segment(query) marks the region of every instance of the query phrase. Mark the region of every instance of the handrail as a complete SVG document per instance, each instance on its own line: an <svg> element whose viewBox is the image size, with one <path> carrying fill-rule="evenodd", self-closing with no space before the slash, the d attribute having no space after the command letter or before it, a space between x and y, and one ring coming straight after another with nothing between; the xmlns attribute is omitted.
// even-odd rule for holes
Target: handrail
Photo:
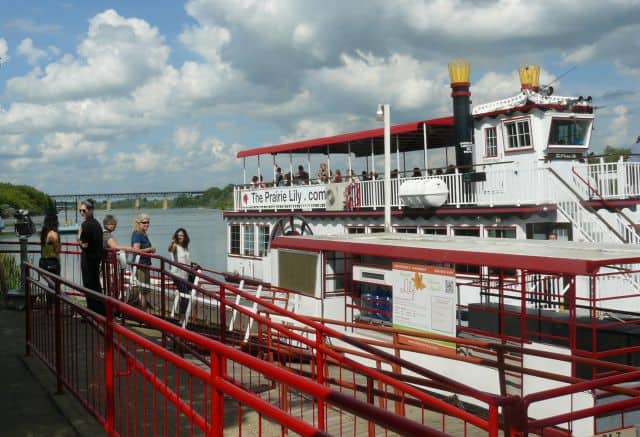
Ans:
<svg viewBox="0 0 640 437"><path fill-rule="evenodd" d="M141 321L161 332L165 332L206 349L217 356L239 362L243 365L320 400L328 402L345 410L357 414L366 414L367 419L393 431L406 435L425 435L442 436L446 434L406 418L398 416L384 409L336 391L285 369L194 332L182 329L173 324L113 298L93 291L27 263L25 265L28 271L33 270L41 276L47 276L55 282L71 287L102 301L109 308L105 317L86 311L99 321L103 321L117 332L138 343L142 343L154 352L160 354L174 365L181 366L182 360L154 343L134 334L115 322L113 314L119 312ZM329 435L309 426L306 422L291 416L263 400L244 391L218 377L211 380L208 373L201 371L205 381L209 381L227 394L255 408L259 408L262 413L304 435ZM74 307L79 306L71 300L57 294L55 289L44 287L28 275L28 283L35 284L50 293L56 294L56 298ZM30 287L27 287L27 300L30 301Z"/></svg>
<svg viewBox="0 0 640 437"><path fill-rule="evenodd" d="M590 207L586 207L581 204L583 200L579 194L551 167L547 167L548 171L555 176L555 180L561 183L561 185L573 194L578 201L577 203L586 210L599 219L601 223L607 227L621 242L625 241L623 236L616 230L605 220L600 216L598 212L594 210Z"/></svg>
<svg viewBox="0 0 640 437"><path fill-rule="evenodd" d="M640 237L635 230L635 224L623 211L616 207L611 206L608 200L604 198L602 194L595 188L576 171L575 167L572 167L572 173L589 188L589 190L596 194L599 197L602 204L608 208L613 210L626 221L633 233L636 234L636 241L640 241Z"/></svg>

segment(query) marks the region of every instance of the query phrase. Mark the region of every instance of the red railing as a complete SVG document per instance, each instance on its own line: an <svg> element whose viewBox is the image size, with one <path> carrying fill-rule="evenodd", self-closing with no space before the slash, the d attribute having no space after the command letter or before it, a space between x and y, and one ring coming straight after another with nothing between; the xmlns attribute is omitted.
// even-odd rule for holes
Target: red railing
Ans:
<svg viewBox="0 0 640 437"><path fill-rule="evenodd" d="M287 434L287 430L306 436L327 435L329 417L336 414L346 422L404 435L444 435L443 433L352 396L326 387L274 363L251 355L187 330L109 297L98 294L27 264L27 353L35 353L53 370L57 378L59 391L65 388L75 395L98 419L110 435L193 435L197 434L222 435L224 429L241 434L261 435ZM209 364L205 369L177 355L166 348L165 336L144 336L125 324L118 323L115 313L124 316L129 323L133 322L193 345L209 357ZM102 300L106 307L106 317L92 313L61 292L62 285ZM48 281L37 280L35 273ZM285 406L296 403L295 409ZM244 423L253 418L254 424Z"/></svg>
<svg viewBox="0 0 640 437"><path fill-rule="evenodd" d="M615 354L584 350L585 356L571 356L483 341L447 337L368 325L325 320L312 320L285 310L286 295L279 300L256 297L259 287L287 294L287 290L256 283L242 290L226 281L223 274L201 273L178 265L198 278L199 284L192 287L190 312L185 316L173 311L177 297L170 268L174 262L154 256L160 267L153 267L148 290L154 316L122 303L132 285L125 272L109 259L104 268L106 293L114 298L102 297L109 308L106 318L89 312L63 291L88 292L69 281L47 275L30 265L29 346L57 373L60 387L68 387L106 425L111 422L117 434L156 433L211 433L221 425L209 415L216 404L210 390L220 390L234 399L233 408L226 404L225 428L242 435L244 419L252 416L260 433L269 434L273 428L297 430L288 418L296 419L320 431L343 435L365 430L370 436L395 430L366 415L377 414L389 421L396 418L429 428L429 432L465 435L481 432L492 435L527 432L567 432L567 422L579 418L636 408L637 392L616 385L634 377L636 368L597 360ZM529 406L578 392L584 380L550 370L529 368L512 357L525 355L602 370L585 389L629 398L600 406L571 409L571 413L528 420ZM495 369L503 396L483 392L401 358L409 352ZM526 375L572 386L568 389L540 391L525 397L506 395L505 380L512 375ZM490 295L515 299L516 292L536 301L547 292L527 292L527 281L478 282ZM274 367L328 390L333 396L325 397L298 388L293 382L270 377ZM202 369L224 375L223 380L235 388L213 386L203 378ZM454 343L459 353L448 354L429 346L433 340ZM526 321L545 319L528 316L518 322L524 338L538 338ZM353 411L340 403L345 397L379 409ZM575 345L576 320L567 321L568 343ZM212 337L233 348L233 353L210 348ZM493 312L504 323L512 315L501 306ZM496 333L498 339L517 341L519 337ZM357 338L345 334L349 332L377 332ZM90 352L81 361L77 356L81 345ZM640 353L640 347L615 351L619 353ZM45 286L36 273L54 282ZM283 417L268 413L275 407ZM174 325L184 321L188 331ZM45 296L56 292L54 303ZM238 389L249 398L236 397ZM228 419L230 407L234 412L234 420ZM190 361L178 356L187 351ZM110 371L104 360L114 363ZM108 357L107 342L113 350Z"/></svg>

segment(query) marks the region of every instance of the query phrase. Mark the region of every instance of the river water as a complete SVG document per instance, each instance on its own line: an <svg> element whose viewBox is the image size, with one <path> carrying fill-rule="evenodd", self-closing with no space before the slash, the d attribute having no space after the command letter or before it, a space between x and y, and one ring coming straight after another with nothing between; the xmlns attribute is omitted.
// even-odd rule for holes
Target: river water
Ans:
<svg viewBox="0 0 640 437"><path fill-rule="evenodd" d="M151 242L157 249L156 254L169 257L167 249L171 239L176 229L182 227L186 229L191 241L189 248L191 260L218 271L226 271L226 228L220 210L201 208L178 208L165 210L159 209L142 210L128 209L121 209L109 211L97 210L94 215L101 224L105 214L111 214L117 217L118 221L115 237L118 244L123 245L130 245L134 217L138 214L144 212L151 217L148 233ZM63 242L76 242L76 234L63 234L61 238ZM1 239L17 240L16 235L6 234ZM39 241L39 234L31 237L29 241ZM60 212L59 217L61 225L64 221L64 213ZM42 223L42 218L38 217L33 219L37 223Z"/></svg>

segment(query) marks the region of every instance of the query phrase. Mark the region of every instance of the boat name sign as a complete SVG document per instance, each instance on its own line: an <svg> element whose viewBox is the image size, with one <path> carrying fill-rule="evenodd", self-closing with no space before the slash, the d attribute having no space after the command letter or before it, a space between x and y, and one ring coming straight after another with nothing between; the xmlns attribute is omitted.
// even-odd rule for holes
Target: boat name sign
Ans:
<svg viewBox="0 0 640 437"><path fill-rule="evenodd" d="M310 185L306 186L297 186L267 189L253 190L245 190L242 194L242 200L243 208L248 209L277 208L324 208L326 204L326 186L322 185Z"/></svg>

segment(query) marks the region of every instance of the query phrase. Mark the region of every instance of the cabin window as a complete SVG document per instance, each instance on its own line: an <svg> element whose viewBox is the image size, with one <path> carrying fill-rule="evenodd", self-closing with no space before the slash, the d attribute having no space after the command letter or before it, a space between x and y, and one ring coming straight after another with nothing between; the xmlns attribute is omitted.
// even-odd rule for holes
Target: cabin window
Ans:
<svg viewBox="0 0 640 437"><path fill-rule="evenodd" d="M516 239L516 227L486 227L486 233L488 238L501 238Z"/></svg>
<svg viewBox="0 0 640 437"><path fill-rule="evenodd" d="M485 128L485 157L497 157L497 133L495 127Z"/></svg>
<svg viewBox="0 0 640 437"><path fill-rule="evenodd" d="M505 122L504 125L506 130L507 148L509 150L523 149L532 147L531 134L530 127L528 119L519 119L513 121Z"/></svg>
<svg viewBox="0 0 640 437"><path fill-rule="evenodd" d="M385 231L384 227L370 227L369 230L370 233L383 233Z"/></svg>
<svg viewBox="0 0 640 437"><path fill-rule="evenodd" d="M417 227L395 227L393 232L400 233L413 234L417 234Z"/></svg>
<svg viewBox="0 0 640 437"><path fill-rule="evenodd" d="M456 227L452 229L455 236L463 236L480 237L480 227ZM480 272L480 267L478 266L462 264L456 264L455 269L457 273L464 274L478 275Z"/></svg>
<svg viewBox="0 0 640 437"><path fill-rule="evenodd" d="M437 235L446 236L447 234L447 230L446 226L426 226L428 227L423 227L423 234L428 235Z"/></svg>
<svg viewBox="0 0 640 437"><path fill-rule="evenodd" d="M240 255L240 225L235 224L230 226L230 253Z"/></svg>
<svg viewBox="0 0 640 437"><path fill-rule="evenodd" d="M347 228L347 233L350 234L364 234L366 229L365 227L361 226L357 227L353 226Z"/></svg>
<svg viewBox="0 0 640 437"><path fill-rule="evenodd" d="M259 249L259 256L263 257L266 256L269 249L270 238L269 225L258 225Z"/></svg>
<svg viewBox="0 0 640 437"><path fill-rule="evenodd" d="M586 145L586 137L589 130L591 120L577 119L552 119L548 144L551 146L574 146L582 147Z"/></svg>
<svg viewBox="0 0 640 437"><path fill-rule="evenodd" d="M243 255L248 256L252 256L255 254L254 247L255 238L254 235L254 225L244 225L243 228L244 234Z"/></svg>

